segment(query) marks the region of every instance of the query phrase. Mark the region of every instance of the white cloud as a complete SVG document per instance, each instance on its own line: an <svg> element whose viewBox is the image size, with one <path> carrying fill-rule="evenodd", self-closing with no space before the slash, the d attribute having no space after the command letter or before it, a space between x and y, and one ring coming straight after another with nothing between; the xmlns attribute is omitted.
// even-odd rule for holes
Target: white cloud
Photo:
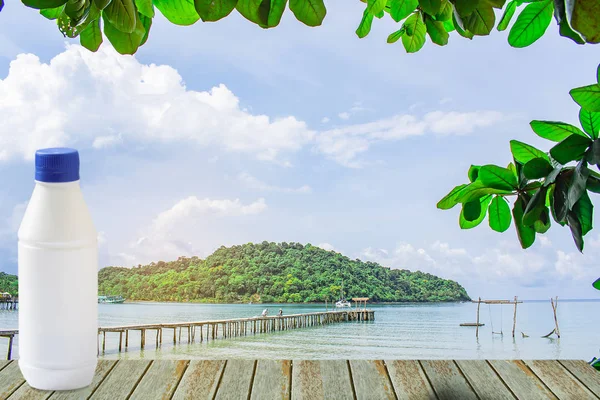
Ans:
<svg viewBox="0 0 600 400"><path fill-rule="evenodd" d="M398 115L368 123L350 125L321 132L317 137L317 151L345 166L352 167L361 167L363 163L356 159L359 154L367 151L372 144L383 141L395 141L431 133L442 135L464 135L472 132L477 128L482 128L500 122L504 116L500 113L495 111L468 112L464 113L455 112L434 111L426 114L422 118L409 114Z"/></svg>
<svg viewBox="0 0 600 400"><path fill-rule="evenodd" d="M327 251L337 251L334 246L329 243L321 243L316 246Z"/></svg>
<svg viewBox="0 0 600 400"><path fill-rule="evenodd" d="M331 119L327 117L323 117L321 120L321 123L325 124L329 122L330 120Z"/></svg>
<svg viewBox="0 0 600 400"><path fill-rule="evenodd" d="M3 122L0 128L0 160L22 157L30 160L37 148L64 145L101 148L123 141L176 142L192 142L199 146L214 146L227 151L251 154L261 160L278 161L287 153L301 149L314 135L305 124L292 116L277 118L252 114L240 107L239 100L224 84L202 92L188 89L176 69L165 65L143 65L134 57L118 55L110 46L104 46L96 53L92 53L74 44L46 64L33 54L21 54L11 62L8 76L0 82L0 118ZM116 133L107 136L106 131Z"/></svg>
<svg viewBox="0 0 600 400"><path fill-rule="evenodd" d="M338 114L338 117L343 120L348 120L350 117L351 116L349 112L342 112Z"/></svg>
<svg viewBox="0 0 600 400"><path fill-rule="evenodd" d="M238 174L238 180L248 187L254 190L286 193L312 193L312 188L306 184L297 188L281 187L268 184L245 172Z"/></svg>
<svg viewBox="0 0 600 400"><path fill-rule="evenodd" d="M446 98L442 98L439 102L440 105L443 105L449 103L453 101L453 99L449 97L444 97Z"/></svg>

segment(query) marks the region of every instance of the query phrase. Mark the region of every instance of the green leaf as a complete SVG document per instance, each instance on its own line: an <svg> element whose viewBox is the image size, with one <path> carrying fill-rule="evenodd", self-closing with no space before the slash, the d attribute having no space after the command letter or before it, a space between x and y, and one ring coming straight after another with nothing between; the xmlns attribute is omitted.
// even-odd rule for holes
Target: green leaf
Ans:
<svg viewBox="0 0 600 400"><path fill-rule="evenodd" d="M517 0L513 0L508 3L508 4L499 23L497 27L498 31L504 31L508 26L516 10L517 6Z"/></svg>
<svg viewBox="0 0 600 400"><path fill-rule="evenodd" d="M600 131L600 112L594 112L581 108L579 114L579 119L582 126L585 132L589 134L592 139L597 139L599 135Z"/></svg>
<svg viewBox="0 0 600 400"><path fill-rule="evenodd" d="M529 161L524 165L523 170L524 175L529 179L540 179L545 177L553 171L554 169L550 163L544 158L534 158Z"/></svg>
<svg viewBox="0 0 600 400"><path fill-rule="evenodd" d="M511 46L518 48L522 48L530 45L539 39L543 35L550 24L554 8L552 0L542 0L533 2L527 5L517 18L516 22L511 29L508 37L508 41Z"/></svg>
<svg viewBox="0 0 600 400"><path fill-rule="evenodd" d="M568 163L568 162L581 159L592 142L589 138L577 134L573 134L554 146L550 151L551 156L558 162L563 165Z"/></svg>
<svg viewBox="0 0 600 400"><path fill-rule="evenodd" d="M22 0L22 3L26 6L31 8L40 9L44 9L55 8L66 4L67 0Z"/></svg>
<svg viewBox="0 0 600 400"><path fill-rule="evenodd" d="M107 7L111 0L93 0L94 2L94 3L99 10L105 10L103 9Z"/></svg>
<svg viewBox="0 0 600 400"><path fill-rule="evenodd" d="M572 134L577 134L586 137L587 135L577 127L563 122L534 120L529 123L533 131L539 136L552 141L559 142L570 136Z"/></svg>
<svg viewBox="0 0 600 400"><path fill-rule="evenodd" d="M191 25L198 21L200 18L195 8L193 0L153 0L153 3L163 15L168 20L172 23L177 25L186 26Z"/></svg>
<svg viewBox="0 0 600 400"><path fill-rule="evenodd" d="M490 205L488 210L489 216L488 216L490 228L497 232L504 232L510 227L511 221L511 216L510 209L508 203L504 197L500 196L495 196Z"/></svg>
<svg viewBox="0 0 600 400"><path fill-rule="evenodd" d="M152 18L146 16L141 14L142 13L138 13L141 22L144 29L145 33L140 44L140 47L145 44L148 38L152 23Z"/></svg>
<svg viewBox="0 0 600 400"><path fill-rule="evenodd" d="M483 165L479 171L478 180L484 185L489 188L511 191L518 187L517 179L511 170L494 165Z"/></svg>
<svg viewBox="0 0 600 400"><path fill-rule="evenodd" d="M552 200L551 204L554 217L556 221L561 223L565 221L568 210L569 212L568 203L568 191L573 173L571 169L560 173L556 179L554 187Z"/></svg>
<svg viewBox="0 0 600 400"><path fill-rule="evenodd" d="M472 40L473 36L474 36L472 32L468 32L470 31L464 29L464 24L461 18L455 10L452 17L453 24L457 32L461 36L466 38L470 40Z"/></svg>
<svg viewBox="0 0 600 400"><path fill-rule="evenodd" d="M80 42L82 46L93 52L96 52L100 46L103 40L102 33L100 27L100 20L96 19L88 24L88 26L81 32L80 37Z"/></svg>
<svg viewBox="0 0 600 400"><path fill-rule="evenodd" d="M57 25L61 33L69 38L73 38L77 37L86 26L85 24L81 24L74 27L70 19L67 14L63 11L57 19Z"/></svg>
<svg viewBox="0 0 600 400"><path fill-rule="evenodd" d="M532 226L535 221L539 219L542 212L545 207L546 201L547 187L541 187L533 196L529 201L525 209L522 221L524 225L528 226Z"/></svg>
<svg viewBox="0 0 600 400"><path fill-rule="evenodd" d="M589 111L596 112L600 112L600 84L593 84L587 86L576 88L571 90L570 94L574 101L578 104L583 108Z"/></svg>
<svg viewBox="0 0 600 400"><path fill-rule="evenodd" d="M397 31L396 31L389 35L387 39L387 43L394 43L398 41L402 36L405 32L404 28L402 28Z"/></svg>
<svg viewBox="0 0 600 400"><path fill-rule="evenodd" d="M480 2L480 5L469 15L463 18L465 28L475 35L483 36L489 34L493 29L495 22L495 13L491 5L484 2Z"/></svg>
<svg viewBox="0 0 600 400"><path fill-rule="evenodd" d="M145 35L144 27L137 12L135 13L136 21L134 31L130 33L122 32L111 24L106 15L106 13L102 13L104 24L104 33L117 52L121 54L134 54L140 46Z"/></svg>
<svg viewBox="0 0 600 400"><path fill-rule="evenodd" d="M453 0L454 7L460 17L464 17L469 15L473 13L475 9L479 6L482 0Z"/></svg>
<svg viewBox="0 0 600 400"><path fill-rule="evenodd" d="M548 175L544 181L544 186L548 186L553 183L554 183L559 174L562 172L563 168L563 167L559 165L558 167L555 167L553 171Z"/></svg>
<svg viewBox="0 0 600 400"><path fill-rule="evenodd" d="M387 0L367 0L367 11L374 15L378 14L384 11L384 9L387 3Z"/></svg>
<svg viewBox="0 0 600 400"><path fill-rule="evenodd" d="M390 15L394 21L399 22L407 17L417 8L419 4L418 0L391 0L390 5Z"/></svg>
<svg viewBox="0 0 600 400"><path fill-rule="evenodd" d="M405 29L405 33L402 37L402 42L405 48L408 53L412 53L416 52L422 48L425 43L426 39L426 27L419 12L414 13L406 19L403 26Z"/></svg>
<svg viewBox="0 0 600 400"><path fill-rule="evenodd" d="M487 1L493 7L498 9L502 9L504 6L506 2L506 0L484 0Z"/></svg>
<svg viewBox="0 0 600 400"><path fill-rule="evenodd" d="M320 26L326 14L326 9L323 0L290 0L289 5L290 9L294 14L297 20L298 20L309 26Z"/></svg>
<svg viewBox="0 0 600 400"><path fill-rule="evenodd" d="M462 211L463 218L467 221L471 222L479 218L481 214L482 210L480 199L479 199L464 203Z"/></svg>
<svg viewBox="0 0 600 400"><path fill-rule="evenodd" d="M536 233L543 234L547 232L551 226L550 214L548 208L544 207L544 208L540 214L539 219L534 222L533 227L533 228Z"/></svg>
<svg viewBox="0 0 600 400"><path fill-rule="evenodd" d="M575 212L569 211L566 218L568 224L571 231L572 236L579 251L582 252L584 247L584 243L582 231L582 227L578 217Z"/></svg>
<svg viewBox="0 0 600 400"><path fill-rule="evenodd" d="M119 30L124 33L132 33L136 27L137 14L133 0L112 0L103 11L103 18L111 24L111 26Z"/></svg>
<svg viewBox="0 0 600 400"><path fill-rule="evenodd" d="M593 283L593 287L599 290L600 290L600 278L598 279Z"/></svg>
<svg viewBox="0 0 600 400"><path fill-rule="evenodd" d="M571 183L568 189L567 198L567 207L570 211L575 204L581 197L586 190L586 186L589 175L589 170L584 162L580 162L576 169L575 169Z"/></svg>
<svg viewBox="0 0 600 400"><path fill-rule="evenodd" d="M471 165L468 171L468 177L471 182L473 182L477 180L480 168L481 168L481 166L473 165Z"/></svg>
<svg viewBox="0 0 600 400"><path fill-rule="evenodd" d="M426 13L432 16L434 16L440 12L442 8L442 0L419 0L419 5L422 10Z"/></svg>
<svg viewBox="0 0 600 400"><path fill-rule="evenodd" d="M596 193L600 193L600 179L596 178L597 177L590 176L588 179L586 186L587 190Z"/></svg>
<svg viewBox="0 0 600 400"><path fill-rule="evenodd" d="M356 31L356 33L359 38L363 38L368 35L370 31L372 23L374 17L366 8L364 12L363 11L363 16L359 25Z"/></svg>
<svg viewBox="0 0 600 400"><path fill-rule="evenodd" d="M451 2L449 1L444 1L441 9L439 13L435 15L435 19L441 22L450 21L452 17L453 11L453 7Z"/></svg>
<svg viewBox="0 0 600 400"><path fill-rule="evenodd" d="M455 30L455 28L452 19L448 19L450 20L443 21L443 25L447 32L449 32L449 33Z"/></svg>
<svg viewBox="0 0 600 400"><path fill-rule="evenodd" d="M577 216L580 222L582 230L582 235L584 236L593 229L593 205L589 196L585 190L581 197L578 201L574 206L573 211Z"/></svg>
<svg viewBox="0 0 600 400"><path fill-rule="evenodd" d="M64 11L65 13L70 19L71 26L76 26L83 22L87 16L91 7L91 3L90 0L70 0L65 4Z"/></svg>
<svg viewBox="0 0 600 400"><path fill-rule="evenodd" d="M570 11L569 16L571 25L573 29L580 33L587 43L600 43L600 15L599 8L600 5L597 0L572 0L567 3L570 7Z"/></svg>
<svg viewBox="0 0 600 400"><path fill-rule="evenodd" d="M554 16L556 21L559 25L559 33L561 36L569 38L575 42L579 44L585 44L585 42L578 33L573 30L570 25L568 21L566 13L565 0L554 0Z"/></svg>
<svg viewBox="0 0 600 400"><path fill-rule="evenodd" d="M525 205L525 201L520 195L515 202L513 208L512 212L518 237L520 242L523 249L529 248L535 241L535 237L536 233L534 229L530 227L523 224L523 217Z"/></svg>
<svg viewBox="0 0 600 400"><path fill-rule="evenodd" d="M50 20L54 20L58 18L62 12L64 8L64 6L60 6L55 8L45 9L40 10L40 14L44 16L46 18Z"/></svg>
<svg viewBox="0 0 600 400"><path fill-rule="evenodd" d="M478 180L472 183L471 183L464 188L457 194L456 201L460 203L464 203L478 199L490 194L498 194L502 195L507 194L511 194L514 192L511 190L507 190L490 187L484 184L481 180Z"/></svg>
<svg viewBox="0 0 600 400"><path fill-rule="evenodd" d="M469 229L473 228L477 226L482 222L485 217L487 210L489 204L492 198L491 194L483 197L479 200L481 205L481 212L478 218L472 221L466 220L463 214L464 208L461 211L459 218L459 225L461 229Z"/></svg>
<svg viewBox="0 0 600 400"><path fill-rule="evenodd" d="M459 203L457 200L462 190L469 185L463 184L457 186L449 193L437 203L437 209L447 210L452 208Z"/></svg>
<svg viewBox="0 0 600 400"><path fill-rule="evenodd" d="M522 142L515 140L511 140L510 145L511 151L515 160L520 163L524 165L528 162L535 158L542 158L549 161L548 155L542 151L532 146Z"/></svg>
<svg viewBox="0 0 600 400"><path fill-rule="evenodd" d="M138 12L147 17L152 18L155 16L154 8L152 4L152 0L135 0L135 4L137 8Z"/></svg>
<svg viewBox="0 0 600 400"><path fill-rule="evenodd" d="M238 0L194 0L194 4L197 12L201 19L205 22L212 22L217 21L229 15L233 10L236 6Z"/></svg>
<svg viewBox="0 0 600 400"><path fill-rule="evenodd" d="M431 17L427 16L425 18L425 23L427 32L433 43L442 46L448 44L449 35L446 31L442 23L438 21L434 21Z"/></svg>

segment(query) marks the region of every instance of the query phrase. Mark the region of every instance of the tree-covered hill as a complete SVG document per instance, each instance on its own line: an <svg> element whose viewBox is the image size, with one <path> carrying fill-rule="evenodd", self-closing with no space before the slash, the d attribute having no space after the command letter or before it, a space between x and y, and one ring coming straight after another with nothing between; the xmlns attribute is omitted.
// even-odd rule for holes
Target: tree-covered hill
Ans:
<svg viewBox="0 0 600 400"><path fill-rule="evenodd" d="M0 271L0 292L7 292L14 296L18 295L18 280L17 276L8 274Z"/></svg>
<svg viewBox="0 0 600 400"><path fill-rule="evenodd" d="M342 280L346 297L369 297L376 302L394 302L455 301L470 300L465 289L455 281L447 280L426 273L386 268L376 263L354 260L333 251L327 251L315 246L296 243L263 243L228 247L221 247L206 259L180 257L177 261L152 263L148 265L131 268L107 267L99 271L99 294L121 295L130 300L232 302L306 302L333 301L339 299Z"/></svg>

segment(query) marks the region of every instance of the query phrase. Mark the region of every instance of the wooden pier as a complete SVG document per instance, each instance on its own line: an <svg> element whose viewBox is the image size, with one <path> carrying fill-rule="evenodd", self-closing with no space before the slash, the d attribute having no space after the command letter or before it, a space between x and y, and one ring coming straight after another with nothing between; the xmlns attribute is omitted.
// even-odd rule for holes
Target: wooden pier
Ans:
<svg viewBox="0 0 600 400"><path fill-rule="evenodd" d="M374 311L367 309L348 309L344 310L276 316L256 317L221 320L152 324L133 325L109 327L100 327L98 332L102 339L98 343L98 350L99 354L106 352L106 333L119 333L119 339L118 352L129 347L130 331L140 331L140 348L145 349L148 333L154 336L154 344L156 348L160 347L163 341L163 331L170 336L171 332L173 344L184 342L191 343L275 332L352 321L374 321Z"/></svg>
<svg viewBox="0 0 600 400"><path fill-rule="evenodd" d="M89 387L73 391L55 392L34 390L24 381L16 361L0 361L0 398L9 400L26 399L84 399L101 400L134 399L151 400L166 399L183 400L225 399L362 400L409 399L476 400L533 399L596 400L600 398L600 374L582 360L536 360L532 361L510 360L349 360L235 360L100 360L92 383Z"/></svg>
<svg viewBox="0 0 600 400"><path fill-rule="evenodd" d="M18 298L14 298L0 297L0 310L18 310Z"/></svg>

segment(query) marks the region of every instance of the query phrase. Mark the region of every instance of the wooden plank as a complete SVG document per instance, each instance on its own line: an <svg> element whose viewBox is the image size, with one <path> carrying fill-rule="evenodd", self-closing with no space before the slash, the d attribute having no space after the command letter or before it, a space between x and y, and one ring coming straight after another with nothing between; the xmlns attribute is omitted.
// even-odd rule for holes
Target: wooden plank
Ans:
<svg viewBox="0 0 600 400"><path fill-rule="evenodd" d="M33 388L26 383L23 384L7 399L12 400L45 400L49 398L49 396L53 394L53 391L44 391Z"/></svg>
<svg viewBox="0 0 600 400"><path fill-rule="evenodd" d="M525 362L530 368L559 399L575 399L579 400L590 399L598 399L589 390L576 379L559 363L555 360L534 360Z"/></svg>
<svg viewBox="0 0 600 400"><path fill-rule="evenodd" d="M88 387L70 391L64 391L54 392L50 398L52 400L73 400L86 399L94 392L107 376L117 363L117 360L99 360L97 366L94 377L91 384Z"/></svg>
<svg viewBox="0 0 600 400"><path fill-rule="evenodd" d="M321 361L309 360L292 361L292 399L297 400L327 399L338 400L350 400L354 399L351 379L347 362L343 360L325 360Z"/></svg>
<svg viewBox="0 0 600 400"><path fill-rule="evenodd" d="M437 396L440 400L447 399L458 399L465 400L469 399L478 400L472 389L454 362L450 360L422 360L421 363L425 372L429 379Z"/></svg>
<svg viewBox="0 0 600 400"><path fill-rule="evenodd" d="M15 391L25 382L18 365L18 361L10 361L8 365L0 371L0 399L6 399Z"/></svg>
<svg viewBox="0 0 600 400"><path fill-rule="evenodd" d="M419 362L414 360L391 360L386 362L387 367L390 379L394 387L397 396L399 400L406 399L410 400L425 399L436 399L435 394Z"/></svg>
<svg viewBox="0 0 600 400"><path fill-rule="evenodd" d="M557 399L530 369L520 360L490 360L489 363L507 386L518 399L529 400L536 400Z"/></svg>
<svg viewBox="0 0 600 400"><path fill-rule="evenodd" d="M591 391L598 396L600 396L600 373L593 367L585 361L581 360L558 360L562 365Z"/></svg>
<svg viewBox="0 0 600 400"><path fill-rule="evenodd" d="M175 391L188 365L189 360L155 360L143 376L132 394L133 398L138 398L147 400L158 399L170 399Z"/></svg>
<svg viewBox="0 0 600 400"><path fill-rule="evenodd" d="M213 399L216 393L219 382L226 362L222 360L191 360L173 396L173 400L196 399Z"/></svg>
<svg viewBox="0 0 600 400"><path fill-rule="evenodd" d="M103 399L108 400L123 399L128 398L133 391L147 369L150 363L148 360L129 360L118 362L92 396L90 399L97 400Z"/></svg>
<svg viewBox="0 0 600 400"><path fill-rule="evenodd" d="M0 371L8 365L11 361L9 360L0 360Z"/></svg>
<svg viewBox="0 0 600 400"><path fill-rule="evenodd" d="M241 399L247 399L250 393L256 360L248 360L234 359L232 360L227 360L215 399L224 399L228 400Z"/></svg>
<svg viewBox="0 0 600 400"><path fill-rule="evenodd" d="M291 369L291 361L287 360L258 360L250 398L259 400L266 399L290 399Z"/></svg>
<svg viewBox="0 0 600 400"><path fill-rule="evenodd" d="M393 387L388 375L384 362L380 360L352 360L349 362L356 395L357 398L395 399L395 395Z"/></svg>
<svg viewBox="0 0 600 400"><path fill-rule="evenodd" d="M515 397L501 380L496 373L485 360L460 360L456 362L474 391L481 399L510 400L516 399Z"/></svg>

